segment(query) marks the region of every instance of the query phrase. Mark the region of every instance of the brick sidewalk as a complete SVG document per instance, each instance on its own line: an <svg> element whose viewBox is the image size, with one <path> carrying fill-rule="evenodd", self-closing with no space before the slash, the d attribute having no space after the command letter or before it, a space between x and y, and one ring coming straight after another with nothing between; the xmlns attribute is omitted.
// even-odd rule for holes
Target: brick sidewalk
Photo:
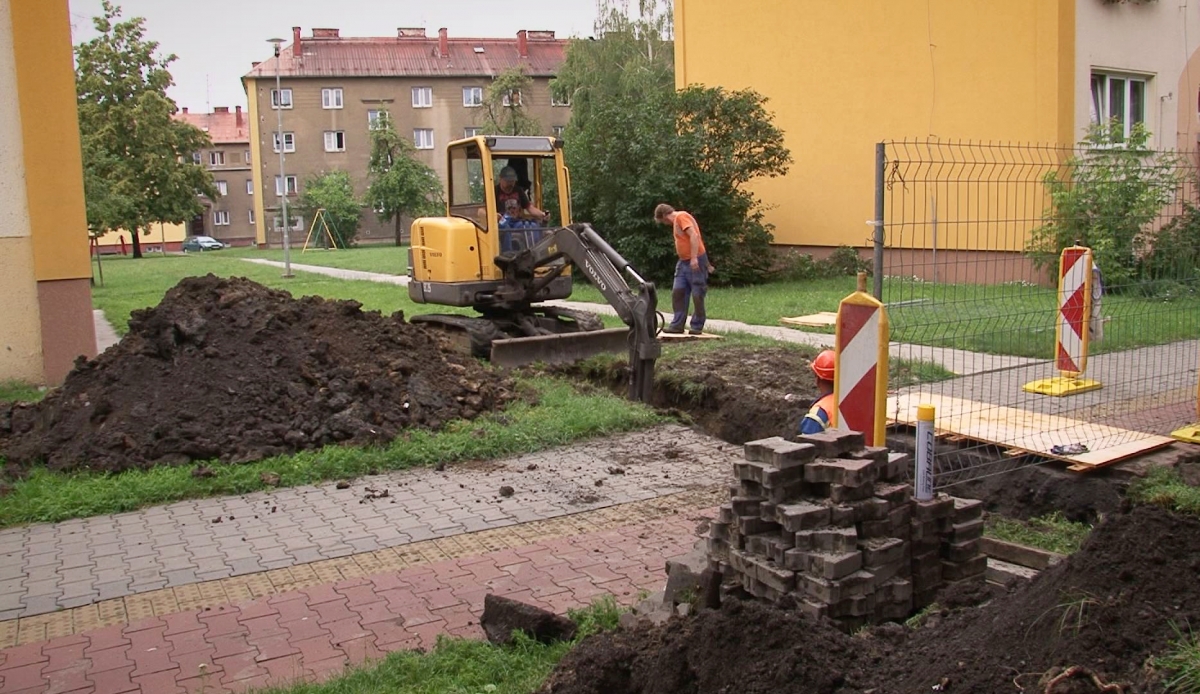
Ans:
<svg viewBox="0 0 1200 694"><path fill-rule="evenodd" d="M0 693L102 694L196 692L210 694L326 677L340 672L347 666L380 657L390 651L432 647L439 635L482 637L478 622L485 594L495 593L561 612L587 605L599 596L612 595L624 605L636 601L641 590L652 591L662 584L664 560L692 550L699 518L713 515L713 509L696 509L642 524L565 537L285 592L236 604L166 614L0 650Z"/></svg>
<svg viewBox="0 0 1200 694"><path fill-rule="evenodd" d="M738 448L678 425L666 425L643 431L583 442L537 453L478 464L450 465L442 472L423 467L361 478L344 490L330 483L228 497L192 500L128 513L0 530L0 621L43 615L94 604L101 612L116 610L129 596L146 595L151 602L181 588L234 576L251 576L285 568L313 564L433 540L567 516L594 509L612 507L720 484L738 457ZM363 500L367 488L388 489L388 498ZM497 493L502 484L515 488L507 499Z"/></svg>

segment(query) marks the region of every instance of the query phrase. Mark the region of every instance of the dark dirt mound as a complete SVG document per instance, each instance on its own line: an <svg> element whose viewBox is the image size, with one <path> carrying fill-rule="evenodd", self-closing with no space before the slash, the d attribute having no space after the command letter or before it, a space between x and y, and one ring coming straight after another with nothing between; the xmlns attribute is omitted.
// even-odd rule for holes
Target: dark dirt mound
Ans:
<svg viewBox="0 0 1200 694"><path fill-rule="evenodd" d="M1012 692L1014 677L1028 690L1046 673L1072 666L1088 667L1107 681L1131 685L1123 691L1160 691L1147 680L1146 660L1164 651L1176 625L1200 624L1200 521L1153 507L1137 507L1130 514L1116 517L1096 528L1081 550L1059 566L1043 573L1034 583L987 606L954 614L935 629L918 631L905 646L903 657L895 658L891 672L898 691L927 691L943 677L949 678L955 692Z"/></svg>
<svg viewBox="0 0 1200 694"><path fill-rule="evenodd" d="M657 363L653 406L686 411L708 434L736 444L767 437L793 433L800 419L817 396L816 384L805 357L798 349L786 347L699 349L692 354L684 352L691 346L684 344L669 347L684 354L661 360ZM623 392L626 387L627 360L604 361L602 366L566 367L567 370ZM790 402L784 399L789 393L794 397Z"/></svg>
<svg viewBox="0 0 1200 694"><path fill-rule="evenodd" d="M98 469L111 471L208 459L243 462L334 443L370 444L387 442L409 427L436 429L453 419L468 419L503 406L513 397L509 381L470 358L448 351L439 338L394 316L362 311L358 302L293 297L242 278L224 279L212 276L183 279L157 307L134 312L127 337L94 360L79 363L62 386L38 404L0 407L0 450L12 473L42 461L54 470Z"/></svg>
<svg viewBox="0 0 1200 694"><path fill-rule="evenodd" d="M776 694L783 692L854 692L862 643L808 617L751 602L727 601L720 611L707 612L692 620L673 620L660 628L633 632L617 631L588 639L566 656L541 690L542 694L707 694L711 693Z"/></svg>
<svg viewBox="0 0 1200 694"><path fill-rule="evenodd" d="M1140 507L1101 523L1079 552L1024 588L983 604L948 613L915 631L889 624L853 638L797 615L765 606L729 602L718 612L706 612L688 621L675 621L661 628L609 634L588 639L562 662L542 691L548 694L721 694L735 692L882 694L939 691L979 694L1046 691L1046 682L1072 665L1090 669L1106 683L1121 683L1123 693L1163 691L1153 671L1144 666L1151 657L1165 652L1175 625L1200 624L1200 520L1179 516L1156 507ZM1054 686L1052 693L1095 691L1095 685L1079 680ZM949 602L971 605L981 597L962 594Z"/></svg>

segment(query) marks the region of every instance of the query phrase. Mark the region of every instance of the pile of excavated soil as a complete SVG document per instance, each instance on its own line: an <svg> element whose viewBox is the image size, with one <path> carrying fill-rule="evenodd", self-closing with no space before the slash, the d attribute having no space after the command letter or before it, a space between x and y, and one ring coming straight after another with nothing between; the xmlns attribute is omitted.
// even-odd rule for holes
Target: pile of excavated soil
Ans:
<svg viewBox="0 0 1200 694"><path fill-rule="evenodd" d="M0 406L0 452L13 474L40 462L56 470L90 469L112 471L214 459L240 463L336 443L361 445L387 443L408 428L438 429L451 420L466 419L501 408L513 398L511 382L468 357L451 351L437 335L405 322L401 313L389 317L362 311L360 303L308 297L300 299L242 278L226 279L209 276L182 280L156 307L133 312L127 336L93 361L78 363L63 385L37 404Z"/></svg>
<svg viewBox="0 0 1200 694"><path fill-rule="evenodd" d="M682 410L690 416L709 434L736 444L757 439L795 433L801 419L818 396L816 383L809 367L809 361L798 349L786 347L766 347L760 348L724 347L720 349L699 349L694 353L662 359L657 363L652 405L659 408ZM591 379L622 393L627 386L627 360L613 360L600 369L592 365L562 367L569 373ZM691 344L670 345L671 350L687 351Z"/></svg>
<svg viewBox="0 0 1200 694"><path fill-rule="evenodd" d="M1084 679L1063 680L1047 691L1049 680L1072 666L1087 668L1107 684L1119 683L1124 693L1163 691L1161 675L1145 665L1167 649L1177 627L1200 624L1200 521L1153 507L1140 507L1102 523L1077 554L1022 588L981 605L950 612L914 631L891 624L851 638L801 615L756 604L729 602L720 610L654 629L615 632L591 638L566 657L543 688L544 694L723 694L727 692L882 694L939 691L979 694L1025 692L1096 692L1096 684Z"/></svg>

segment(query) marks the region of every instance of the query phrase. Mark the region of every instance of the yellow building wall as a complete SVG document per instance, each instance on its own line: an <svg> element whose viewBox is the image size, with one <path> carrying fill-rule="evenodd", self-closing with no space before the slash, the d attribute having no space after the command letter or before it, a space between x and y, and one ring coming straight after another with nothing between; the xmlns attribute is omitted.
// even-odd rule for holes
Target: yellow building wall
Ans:
<svg viewBox="0 0 1200 694"><path fill-rule="evenodd" d="M265 206L264 202L267 192L263 185L263 164L261 160L261 142L262 125L258 107L257 80L246 77L243 82L248 98L248 116L250 124L250 144L249 149L252 154L252 179L255 192L254 200L256 242L260 247L266 245L266 231L269 221L265 213Z"/></svg>
<svg viewBox="0 0 1200 694"><path fill-rule="evenodd" d="M183 224L154 224L149 235L143 234L140 238L143 248L160 246L164 243L168 244L181 243L187 237L187 226ZM124 237L127 248L131 251L131 238L129 232L124 230L118 230L107 233L98 239L97 245L107 248L120 246L120 237Z"/></svg>
<svg viewBox="0 0 1200 694"><path fill-rule="evenodd" d="M865 222L874 217L875 143L885 140L938 138L1073 143L1074 0L759 0L739 4L735 10L724 0L675 0L676 80L679 87L695 84L736 89L752 88L765 96L795 161L788 176L753 182L752 188L768 206L767 221L775 225L775 243L813 246L870 245L872 230ZM997 250L1013 250L1018 241L1004 241Z"/></svg>
<svg viewBox="0 0 1200 694"><path fill-rule="evenodd" d="M39 281L90 278L82 172L82 165L68 3L64 0L11 0L11 17L14 28L12 44L17 66L25 157L25 172L31 225L36 231L33 236L35 273Z"/></svg>

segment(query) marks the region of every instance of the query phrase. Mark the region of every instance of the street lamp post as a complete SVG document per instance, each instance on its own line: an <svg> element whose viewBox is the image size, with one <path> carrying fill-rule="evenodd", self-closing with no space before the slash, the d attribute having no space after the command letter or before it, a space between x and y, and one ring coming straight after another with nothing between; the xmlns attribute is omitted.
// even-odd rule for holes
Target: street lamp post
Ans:
<svg viewBox="0 0 1200 694"><path fill-rule="evenodd" d="M275 97L273 101L277 115L277 123L276 142L278 146L282 219L282 234L284 257L284 278L290 278L294 276L291 270L290 257L290 228L288 216L287 187L287 180L285 170L285 162L282 105L282 94L280 76L281 48L284 39L273 38L268 41L274 46L275 66Z"/></svg>

